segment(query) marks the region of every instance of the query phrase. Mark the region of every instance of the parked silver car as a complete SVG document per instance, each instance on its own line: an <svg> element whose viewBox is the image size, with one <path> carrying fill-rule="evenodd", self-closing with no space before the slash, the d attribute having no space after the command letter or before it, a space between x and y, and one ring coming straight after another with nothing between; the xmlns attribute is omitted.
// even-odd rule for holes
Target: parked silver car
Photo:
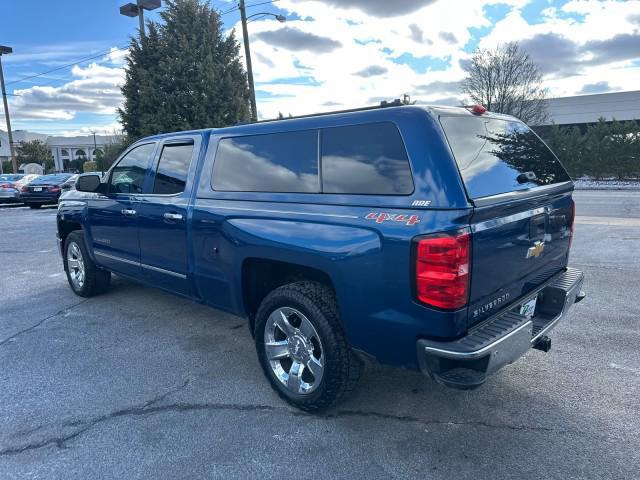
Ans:
<svg viewBox="0 0 640 480"><path fill-rule="evenodd" d="M61 189L63 193L71 190L75 190L75 187L79 174L75 174L67 180L61 185Z"/></svg>
<svg viewBox="0 0 640 480"><path fill-rule="evenodd" d="M36 174L4 174L0 176L0 203L15 203L20 202L20 189L25 185L40 176Z"/></svg>

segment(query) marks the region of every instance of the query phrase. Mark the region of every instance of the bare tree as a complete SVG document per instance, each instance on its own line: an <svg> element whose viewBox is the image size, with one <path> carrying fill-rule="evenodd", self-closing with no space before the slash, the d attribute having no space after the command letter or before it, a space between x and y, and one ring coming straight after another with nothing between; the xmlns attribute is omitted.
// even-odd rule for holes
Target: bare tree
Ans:
<svg viewBox="0 0 640 480"><path fill-rule="evenodd" d="M492 50L484 49L477 49L469 65L466 69L468 76L462 83L461 90L475 103L483 104L490 111L512 115L530 124L540 124L548 119L546 100L546 90L542 85L542 75L535 64L527 53L519 48L517 43L513 42L498 47Z"/></svg>

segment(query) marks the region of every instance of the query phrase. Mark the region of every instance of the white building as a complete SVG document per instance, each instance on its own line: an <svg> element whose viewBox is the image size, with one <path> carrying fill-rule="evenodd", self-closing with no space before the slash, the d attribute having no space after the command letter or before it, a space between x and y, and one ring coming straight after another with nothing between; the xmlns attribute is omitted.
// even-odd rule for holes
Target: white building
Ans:
<svg viewBox="0 0 640 480"><path fill-rule="evenodd" d="M13 133L13 140L16 147L21 142L26 142L35 140L39 140L45 143L49 148L53 156L56 171L64 171L68 166L69 161L78 159L95 160L96 156L98 150L102 150L107 145L119 142L122 138L118 136L112 136L96 135L94 144L94 135L69 137L61 136L53 136L35 133L22 130L15 130ZM0 161L6 161L10 159L10 153L9 142L7 132L0 130Z"/></svg>
<svg viewBox="0 0 640 480"><path fill-rule="evenodd" d="M555 98L547 100L548 109L550 118L546 124L571 125L594 123L602 117L609 121L614 119L619 121L632 120L640 120L640 91L630 91Z"/></svg>

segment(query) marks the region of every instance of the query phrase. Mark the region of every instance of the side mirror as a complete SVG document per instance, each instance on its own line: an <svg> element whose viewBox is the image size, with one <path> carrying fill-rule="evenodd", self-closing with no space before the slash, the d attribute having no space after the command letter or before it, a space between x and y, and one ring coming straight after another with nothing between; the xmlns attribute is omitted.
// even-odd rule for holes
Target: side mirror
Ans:
<svg viewBox="0 0 640 480"><path fill-rule="evenodd" d="M101 176L97 174L87 174L81 176L77 179L76 188L77 191L95 193L101 192Z"/></svg>

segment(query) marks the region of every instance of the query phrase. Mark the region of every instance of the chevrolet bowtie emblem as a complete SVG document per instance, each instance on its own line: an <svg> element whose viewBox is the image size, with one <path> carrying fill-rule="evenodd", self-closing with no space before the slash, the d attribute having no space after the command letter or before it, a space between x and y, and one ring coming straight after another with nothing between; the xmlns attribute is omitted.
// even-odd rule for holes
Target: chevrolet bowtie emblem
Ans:
<svg viewBox="0 0 640 480"><path fill-rule="evenodd" d="M528 249L527 252L526 258L537 257L539 257L542 253L543 252L545 247L545 243L540 241L536 241L533 246Z"/></svg>

